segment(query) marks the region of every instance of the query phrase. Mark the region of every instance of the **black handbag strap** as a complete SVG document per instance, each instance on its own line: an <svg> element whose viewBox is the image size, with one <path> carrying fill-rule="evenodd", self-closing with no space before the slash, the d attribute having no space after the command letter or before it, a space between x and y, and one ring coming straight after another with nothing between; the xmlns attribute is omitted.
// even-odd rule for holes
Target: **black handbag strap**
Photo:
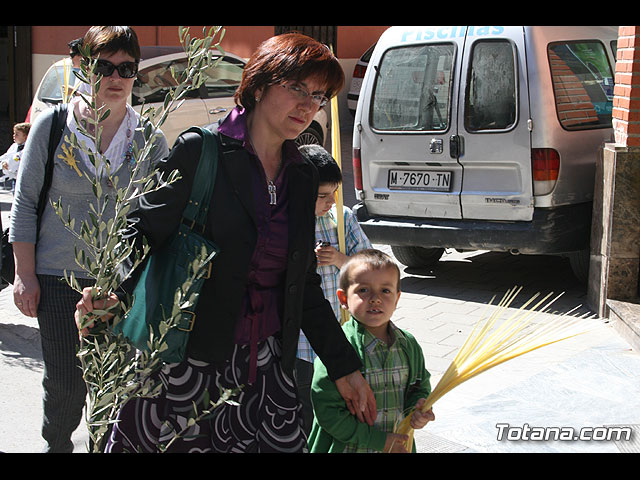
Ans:
<svg viewBox="0 0 640 480"><path fill-rule="evenodd" d="M37 232L39 236L39 232L42 214L46 206L48 193L52 181L54 162L54 155L62 137L62 134L66 125L67 114L68 112L67 104L63 103L54 106L54 114L50 131L47 161L45 167L45 175L37 206Z"/></svg>
<svg viewBox="0 0 640 480"><path fill-rule="evenodd" d="M191 191L190 199L183 213L183 221L193 229L196 224L203 230L206 222L209 205L214 186L217 173L218 161L218 145L216 136L208 129L201 127L192 127L185 132L196 132L203 136L203 142L200 156Z"/></svg>

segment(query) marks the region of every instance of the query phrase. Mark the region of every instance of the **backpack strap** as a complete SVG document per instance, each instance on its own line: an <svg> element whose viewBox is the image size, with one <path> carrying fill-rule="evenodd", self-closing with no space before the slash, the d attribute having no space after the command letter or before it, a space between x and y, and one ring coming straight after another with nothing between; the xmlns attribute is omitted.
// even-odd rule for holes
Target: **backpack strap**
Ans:
<svg viewBox="0 0 640 480"><path fill-rule="evenodd" d="M52 121L49 139L48 155L47 162L45 166L45 175L37 206L37 233L39 236L40 224L41 218L47 203L48 192L51 186L54 163L54 156L61 139L66 123L68 108L67 103L60 103L54 107L54 115Z"/></svg>
<svg viewBox="0 0 640 480"><path fill-rule="evenodd" d="M216 136L208 129L201 127L192 127L183 133L192 132L200 134L203 138L201 153L194 179L191 191L190 199L183 213L183 221L193 229L196 224L203 230L206 223L208 211L217 173L218 161L218 141Z"/></svg>

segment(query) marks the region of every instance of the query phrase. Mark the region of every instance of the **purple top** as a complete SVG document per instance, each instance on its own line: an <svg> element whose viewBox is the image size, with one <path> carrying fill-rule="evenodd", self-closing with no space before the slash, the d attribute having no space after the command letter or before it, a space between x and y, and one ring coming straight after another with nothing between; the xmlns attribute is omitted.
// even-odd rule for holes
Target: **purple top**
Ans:
<svg viewBox="0 0 640 480"><path fill-rule="evenodd" d="M242 141L252 160L251 168L257 235L257 242L250 266L247 289L240 316L236 325L235 338L236 344L243 345L249 344L251 348L251 367L250 384L255 378L256 344L280 330L284 301L284 288L288 248L288 207L289 201L287 177L287 167L292 164L304 162L294 142L289 140L283 144L283 165L275 181L277 201L276 205L270 205L266 174L249 141L246 119L247 115L243 108L237 106L221 123L218 129L224 135Z"/></svg>

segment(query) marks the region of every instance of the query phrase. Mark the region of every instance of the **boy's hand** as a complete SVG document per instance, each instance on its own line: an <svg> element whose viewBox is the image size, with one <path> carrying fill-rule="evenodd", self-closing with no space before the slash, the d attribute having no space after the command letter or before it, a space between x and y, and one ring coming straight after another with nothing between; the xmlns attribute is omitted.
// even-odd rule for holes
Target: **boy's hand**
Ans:
<svg viewBox="0 0 640 480"><path fill-rule="evenodd" d="M406 443L408 439L407 435L398 434L394 433L387 433L386 439L383 452L386 453L410 453L406 448Z"/></svg>
<svg viewBox="0 0 640 480"><path fill-rule="evenodd" d="M426 400L425 398L422 398L416 403L414 412L411 416L410 422L412 429L420 429L424 427L429 422L435 420L435 416L431 408L426 412L422 414L421 408Z"/></svg>
<svg viewBox="0 0 640 480"><path fill-rule="evenodd" d="M315 251L317 258L318 266L334 265L338 268L341 268L348 258L347 256L339 251L335 247L328 245L330 246L322 246L316 247Z"/></svg>

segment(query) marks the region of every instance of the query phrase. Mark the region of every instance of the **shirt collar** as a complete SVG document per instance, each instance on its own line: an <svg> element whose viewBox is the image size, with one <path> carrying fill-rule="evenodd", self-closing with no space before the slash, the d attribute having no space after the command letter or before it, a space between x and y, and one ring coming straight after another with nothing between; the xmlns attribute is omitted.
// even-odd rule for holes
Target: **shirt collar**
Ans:
<svg viewBox="0 0 640 480"><path fill-rule="evenodd" d="M355 322L357 326L357 330L362 337L362 344L365 350L372 351L382 340L376 337L372 334L359 322L351 315L351 321ZM389 321L389 330L390 336L393 340L391 344L387 346L388 348L399 342L399 346L406 341L406 338L401 330L391 321Z"/></svg>
<svg viewBox="0 0 640 480"><path fill-rule="evenodd" d="M241 142L244 148L253 154L255 154L249 140L247 124L247 110L240 106L236 106L220 123L218 127L219 132L226 136ZM295 163L300 164L304 162L303 158L299 151L297 146L293 140L286 140L283 145L284 159L284 165L291 163Z"/></svg>

